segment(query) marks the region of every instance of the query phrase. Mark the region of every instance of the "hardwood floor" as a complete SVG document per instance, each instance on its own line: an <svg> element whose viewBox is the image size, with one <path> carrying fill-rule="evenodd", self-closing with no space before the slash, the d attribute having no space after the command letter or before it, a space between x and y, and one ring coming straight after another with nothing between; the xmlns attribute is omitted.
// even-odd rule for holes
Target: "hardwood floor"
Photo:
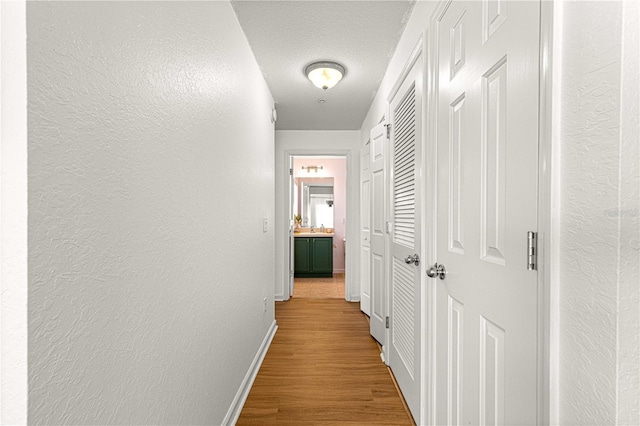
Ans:
<svg viewBox="0 0 640 426"><path fill-rule="evenodd" d="M237 425L338 425L411 425L412 421L407 412L386 367L381 361L377 344L369 335L369 326L365 316L360 312L358 303L349 303L342 299L318 299L301 297L295 295L289 302L276 302L276 317L279 327L239 418Z"/></svg>

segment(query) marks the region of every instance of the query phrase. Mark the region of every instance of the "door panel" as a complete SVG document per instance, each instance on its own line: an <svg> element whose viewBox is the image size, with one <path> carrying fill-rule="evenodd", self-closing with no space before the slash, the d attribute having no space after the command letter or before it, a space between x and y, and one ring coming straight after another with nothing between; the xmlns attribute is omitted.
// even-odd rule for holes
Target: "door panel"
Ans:
<svg viewBox="0 0 640 426"><path fill-rule="evenodd" d="M539 2L515 1L454 1L442 5L433 22L434 79L437 83L434 92L436 159L436 193L435 260L446 267L445 279L434 278L429 284L435 286L435 390L434 394L435 422L441 424L536 424L537 417L537 274L526 267L526 231L535 231L537 222Z"/></svg>
<svg viewBox="0 0 640 426"><path fill-rule="evenodd" d="M371 130L370 156L371 160L371 183L372 187L371 194L371 230L370 235L371 241L370 245L371 255L370 259L371 299L370 332L373 337L384 346L385 345L386 315L385 310L386 290L385 281L386 277L385 258L385 192L386 172L385 168L386 154L388 142L385 124L379 124Z"/></svg>
<svg viewBox="0 0 640 426"><path fill-rule="evenodd" d="M405 78L390 103L392 160L391 164L391 179L392 235L390 247L391 268L390 335L389 363L409 408L417 422L420 422L421 376L421 349L420 320L421 316L420 303L422 296L422 277L420 263L408 263L407 259L422 255L421 221L420 172L421 168L422 128L422 81L421 62L419 57Z"/></svg>
<svg viewBox="0 0 640 426"><path fill-rule="evenodd" d="M370 149L370 142L362 149L361 156L361 198L360 215L361 219L360 246L361 273L360 271L361 283L361 297L360 308L367 315L371 316L371 298L370 294L371 282L371 251L370 247L371 229L371 190Z"/></svg>

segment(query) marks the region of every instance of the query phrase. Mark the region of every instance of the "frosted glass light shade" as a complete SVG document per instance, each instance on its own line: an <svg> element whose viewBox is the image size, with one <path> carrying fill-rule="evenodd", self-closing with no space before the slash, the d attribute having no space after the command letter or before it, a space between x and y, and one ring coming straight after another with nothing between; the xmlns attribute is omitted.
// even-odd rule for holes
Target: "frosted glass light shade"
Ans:
<svg viewBox="0 0 640 426"><path fill-rule="evenodd" d="M341 80L345 73L345 69L342 65L332 62L318 62L309 65L305 69L305 74L316 87L326 90L333 87Z"/></svg>

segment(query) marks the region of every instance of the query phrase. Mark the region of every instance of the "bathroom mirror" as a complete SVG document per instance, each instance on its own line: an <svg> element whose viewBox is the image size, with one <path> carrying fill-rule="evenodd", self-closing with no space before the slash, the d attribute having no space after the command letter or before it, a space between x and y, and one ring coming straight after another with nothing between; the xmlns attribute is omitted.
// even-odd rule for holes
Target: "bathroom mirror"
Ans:
<svg viewBox="0 0 640 426"><path fill-rule="evenodd" d="M300 214L302 218L302 227L310 227L319 228L323 226L326 228L334 228L334 215L333 178L295 178L297 202L293 204L297 206L297 210L296 214Z"/></svg>

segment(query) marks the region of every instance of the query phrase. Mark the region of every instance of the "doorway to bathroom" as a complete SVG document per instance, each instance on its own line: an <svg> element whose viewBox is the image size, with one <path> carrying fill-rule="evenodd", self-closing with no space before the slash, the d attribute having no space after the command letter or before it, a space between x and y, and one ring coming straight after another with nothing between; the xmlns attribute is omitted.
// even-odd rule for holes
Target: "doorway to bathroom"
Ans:
<svg viewBox="0 0 640 426"><path fill-rule="evenodd" d="M346 298L345 287L346 259L347 211L347 156L290 155L290 176L289 207L287 211L290 219L289 240L290 288L289 296L297 298Z"/></svg>

